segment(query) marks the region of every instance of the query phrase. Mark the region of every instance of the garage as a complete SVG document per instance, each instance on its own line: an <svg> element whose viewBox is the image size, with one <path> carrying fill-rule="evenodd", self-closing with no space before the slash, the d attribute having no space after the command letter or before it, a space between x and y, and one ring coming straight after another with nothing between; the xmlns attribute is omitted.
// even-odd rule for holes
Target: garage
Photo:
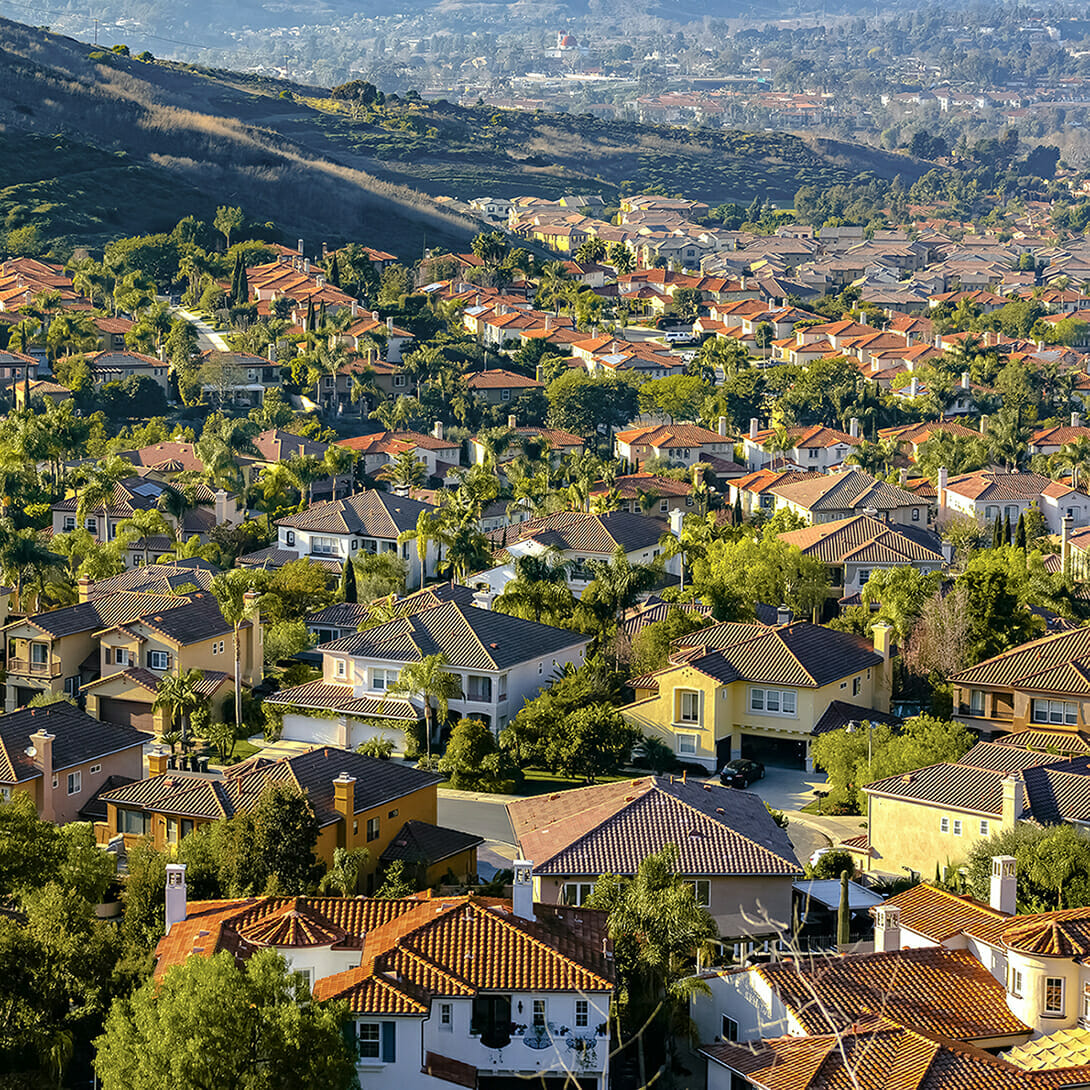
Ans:
<svg viewBox="0 0 1090 1090"><path fill-rule="evenodd" d="M155 733L152 705L129 700L125 700L102 696L99 701L99 718L103 721L131 727L151 734Z"/></svg>
<svg viewBox="0 0 1090 1090"><path fill-rule="evenodd" d="M742 733L741 738L741 756L771 766L802 770L806 769L807 744L805 740L799 740Z"/></svg>
<svg viewBox="0 0 1090 1090"><path fill-rule="evenodd" d="M290 712L283 716L281 738L288 741L306 742L312 745L328 745L338 747L343 745L343 730L341 720L315 716L309 716L304 712Z"/></svg>

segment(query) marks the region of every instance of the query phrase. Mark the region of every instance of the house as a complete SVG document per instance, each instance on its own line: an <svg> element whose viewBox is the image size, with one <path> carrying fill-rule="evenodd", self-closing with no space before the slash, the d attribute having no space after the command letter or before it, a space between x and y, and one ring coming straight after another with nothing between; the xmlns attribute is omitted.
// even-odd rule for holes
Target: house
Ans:
<svg viewBox="0 0 1090 1090"><path fill-rule="evenodd" d="M1009 473L988 469L949 478L940 470L938 486L939 519L954 517L972 518L983 523L994 523L996 519L1009 520L1013 527L1019 517L1033 507L1039 507L1048 522L1050 515L1055 523L1048 526L1052 533L1060 533L1062 516L1071 508L1080 525L1090 522L1090 498L1040 474L1028 472ZM1052 489L1058 502L1050 506L1047 512L1041 497L1054 485L1059 485L1059 489ZM1082 497L1081 501L1072 498L1068 493Z"/></svg>
<svg viewBox="0 0 1090 1090"><path fill-rule="evenodd" d="M442 424L436 423L434 435L427 435L410 430L396 431L385 431L338 440L335 445L357 453L359 467L365 475L374 476L386 465L407 451L411 451L416 460L424 464L428 478L445 479L448 472L460 463L461 445L444 439Z"/></svg>
<svg viewBox="0 0 1090 1090"><path fill-rule="evenodd" d="M861 441L858 422L853 420L851 433L847 433L820 425L786 428L782 434L775 430L760 430L756 418L750 422L749 433L741 440L745 464L752 471L781 464L786 461L812 471L827 472L841 465ZM773 441L778 442L782 439L784 446L775 453L770 449Z"/></svg>
<svg viewBox="0 0 1090 1090"><path fill-rule="evenodd" d="M577 913L531 902L528 865L517 862L512 899L422 894L402 899L279 897L187 903L184 864L168 864L167 933L156 949L156 978L192 956L211 956L223 949L244 959L257 950L274 949L309 982L316 1000L344 1000L349 1008L345 1035L356 1046L360 1087L448 1090L451 1084L497 1090L527 1081L554 1090L576 1082L587 1090L603 1090L610 1085L609 1024L613 1016L614 966L605 913L584 909Z"/></svg>
<svg viewBox="0 0 1090 1090"><path fill-rule="evenodd" d="M1090 428L1081 424L1080 413L1072 412L1070 419L1070 424L1037 429L1031 436L1029 442L1029 455L1055 455L1068 443L1076 443L1080 440L1090 439Z"/></svg>
<svg viewBox="0 0 1090 1090"><path fill-rule="evenodd" d="M646 472L618 475L611 483L601 482L593 486L590 495L592 501L615 502L618 509L635 514L645 513L657 518L671 518L676 512L682 515L696 510L692 483Z"/></svg>
<svg viewBox="0 0 1090 1090"><path fill-rule="evenodd" d="M211 350L201 353L198 363L201 369L202 396L218 405L231 405L241 408L256 408L263 404L265 395L269 389L280 388L284 366L276 359L269 359L245 352Z"/></svg>
<svg viewBox="0 0 1090 1090"><path fill-rule="evenodd" d="M323 460L330 445L277 428L270 428L253 437L252 443L258 455L240 456L239 463L249 467L247 478L251 483L259 470L300 457L305 457ZM319 478L310 484L308 493L311 500L328 498L334 500L340 497L350 495L355 484L351 472Z"/></svg>
<svg viewBox="0 0 1090 1090"><path fill-rule="evenodd" d="M425 717L418 697L385 698L404 666L435 654L446 655L445 669L459 679L462 695L448 701L452 716L477 718L498 732L530 700L551 682L554 672L570 663L579 666L584 662L589 636L452 600L321 645L323 679L278 692L265 701L285 709L283 737L318 744L334 744L350 748L373 736L386 737L386 725L394 732ZM320 707L334 718L318 719L306 710Z"/></svg>
<svg viewBox="0 0 1090 1090"><path fill-rule="evenodd" d="M115 540L123 524L138 512L158 510L166 523L173 528L175 537L186 540L194 535L204 542L217 525L242 521L241 499L222 490L214 491L201 481L193 487L197 505L186 509L180 519L169 511L171 496L179 491L165 482L152 478L135 475L116 482L111 502L86 511L82 525L100 543ZM124 553L127 565L133 567L170 558L175 542L167 533L150 536L129 536ZM74 495L52 505L53 534L65 533L76 529L79 498Z"/></svg>
<svg viewBox="0 0 1090 1090"><path fill-rule="evenodd" d="M673 843L678 849L678 872L693 885L697 902L711 914L723 939L769 935L782 931L791 919L792 884L802 871L786 833L775 824L759 796L714 784L671 777L649 777L587 787L507 803L507 811L522 858L534 859L534 898L547 903L580 906L602 873L633 877L643 859Z"/></svg>
<svg viewBox="0 0 1090 1090"><path fill-rule="evenodd" d="M41 379L27 383L15 382L12 389L16 409L25 409L27 405L27 393L32 404L35 399L41 399L52 404L57 405L73 397L72 390L58 383L47 380Z"/></svg>
<svg viewBox="0 0 1090 1090"><path fill-rule="evenodd" d="M507 404L532 390L544 390L544 385L537 380L511 371L500 369L492 369L473 373L466 378L466 386L477 399L492 405Z"/></svg>
<svg viewBox="0 0 1090 1090"><path fill-rule="evenodd" d="M130 378L139 377L150 378L162 388L164 393L168 393L169 374L170 364L163 359L132 351L104 351L85 353L84 358L89 367L92 383L97 386Z"/></svg>
<svg viewBox="0 0 1090 1090"><path fill-rule="evenodd" d="M805 556L814 557L826 565L831 577L829 595L835 598L846 598L860 593L874 571L902 567L912 567L923 573L942 571L946 561L941 540L936 534L914 525L891 525L864 513L835 521L817 523L811 526L779 535L780 539L799 548Z"/></svg>
<svg viewBox="0 0 1090 1090"><path fill-rule="evenodd" d="M441 884L455 884L475 881L477 874L477 849L484 841L483 837L441 827L414 819L406 821L378 858L384 868L396 863L402 864L410 881L414 882L418 888L428 888Z"/></svg>
<svg viewBox="0 0 1090 1090"><path fill-rule="evenodd" d="M195 668L203 670L210 698L233 688L233 628L224 619L213 596L206 590L197 589L187 573L176 592L163 583L144 589L122 589L111 579L99 584L80 580L79 603L13 621L3 628L7 649L5 708L9 711L27 704L40 693L63 693L74 698L83 692L91 715L151 732L163 725L163 713L151 713L159 680L168 673ZM246 620L241 630L242 678L248 686L260 683L264 658L259 623ZM222 710L221 698L212 705L214 714Z"/></svg>
<svg viewBox="0 0 1090 1090"><path fill-rule="evenodd" d="M69 702L61 701L44 706L13 711L0 717L0 801L9 802L16 792L31 796L41 819L61 824L79 819L79 810L111 776L133 781L141 776L146 735L127 726L97 720Z"/></svg>
<svg viewBox="0 0 1090 1090"><path fill-rule="evenodd" d="M681 760L699 763L712 772L738 756L810 770L810 742L832 701L847 700L888 713L891 684L890 628L882 624L873 627L874 642L805 622L789 622L769 625L730 622L700 629L674 642L668 666L632 682L637 698L621 710L627 721L647 735L665 741Z"/></svg>
<svg viewBox="0 0 1090 1090"><path fill-rule="evenodd" d="M524 555L540 555L554 548L569 565L566 571L567 584L578 596L595 576L586 563L591 560L609 561L618 549L622 549L631 564L649 564L662 552L660 541L667 528L657 520L625 511L616 511L600 514L564 511L531 519L488 535L498 550L495 567L473 574L472 582L494 593L501 593L508 582L515 578L517 558ZM665 569L676 574L679 569L675 558L668 562Z"/></svg>
<svg viewBox="0 0 1090 1090"><path fill-rule="evenodd" d="M448 601L455 601L465 605L473 605L475 592L471 588L452 582L431 584L421 590L399 597L393 595L365 603L336 602L307 616L306 621L312 637L321 645L359 631L361 624L370 620L376 606L387 606L395 616L408 616Z"/></svg>
<svg viewBox="0 0 1090 1090"><path fill-rule="evenodd" d="M254 810L264 789L271 784L290 784L307 793L320 827L315 854L327 867L332 866L334 849L366 847L370 856L360 866L370 893L381 856L408 820L435 826L439 776L396 761L385 761L330 746L274 760L258 756L218 773L183 772L170 769L166 752L156 749L149 758L149 777L102 794L107 807L106 827L98 832L100 843L118 837L148 836L160 851L202 825Z"/></svg>
<svg viewBox="0 0 1090 1090"><path fill-rule="evenodd" d="M879 430L879 439L888 442L895 441L901 451L907 450L907 455L912 462L918 458L922 446L941 434L968 439L981 439L980 433L954 421L944 420L915 424L899 425Z"/></svg>
<svg viewBox="0 0 1090 1090"><path fill-rule="evenodd" d="M694 424L645 425L617 432L615 436L616 456L641 467L642 463L650 459L660 459L687 466L712 457L724 460L733 460L734 442L726 435L725 420L720 433Z"/></svg>
<svg viewBox="0 0 1090 1090"><path fill-rule="evenodd" d="M509 427L513 433L511 444L494 458L501 468L535 444L542 445L548 450L550 465L557 466L566 456L581 457L584 452L584 438L564 430L537 426L517 426L512 416L509 420ZM486 463L492 456L490 448L475 435L469 441L471 463L475 465Z"/></svg>
<svg viewBox="0 0 1090 1090"><path fill-rule="evenodd" d="M410 563L410 555L415 556L415 547L408 542L398 543L400 533L415 530L420 513L435 510L430 504L389 493L371 490L342 499L313 503L302 512L277 520L278 540L276 545L239 557L240 566L278 568L299 559L309 558L332 573L339 573L348 559L361 550L373 553L394 552L406 563L408 585L419 587L422 581L418 562ZM434 574L437 555L433 542L428 542L427 575Z"/></svg>
<svg viewBox="0 0 1090 1090"><path fill-rule="evenodd" d="M774 499L769 509L789 508L810 524L827 523L845 519L857 514L864 513L898 526L927 527L928 504L920 497L856 468L828 474L792 474L770 482L766 490ZM747 478L742 478L736 483L740 486Z"/></svg>

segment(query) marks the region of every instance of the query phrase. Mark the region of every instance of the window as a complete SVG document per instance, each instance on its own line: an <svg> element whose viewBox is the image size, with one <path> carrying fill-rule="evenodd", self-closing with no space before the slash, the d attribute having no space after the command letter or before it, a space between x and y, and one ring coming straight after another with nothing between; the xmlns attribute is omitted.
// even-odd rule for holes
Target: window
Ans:
<svg viewBox="0 0 1090 1090"><path fill-rule="evenodd" d="M697 753L698 743L698 736L690 733L678 733L676 736L676 750L679 756L692 756Z"/></svg>
<svg viewBox="0 0 1090 1090"><path fill-rule="evenodd" d="M170 656L168 652L152 650L148 652L148 667L152 669L166 670L170 668Z"/></svg>
<svg viewBox="0 0 1090 1090"><path fill-rule="evenodd" d="M92 764L89 770L89 774L93 775L97 774L101 772L101 764Z"/></svg>
<svg viewBox="0 0 1090 1090"><path fill-rule="evenodd" d="M561 900L563 904L571 906L581 906L590 895L593 889L593 883L568 882L563 884Z"/></svg>
<svg viewBox="0 0 1090 1090"><path fill-rule="evenodd" d="M1014 968L1009 968L1008 973L1008 983L1007 987L1009 992L1014 998L1022 998L1024 984L1022 971Z"/></svg>
<svg viewBox="0 0 1090 1090"><path fill-rule="evenodd" d="M358 1023L358 1046L360 1059L379 1059L381 1054L381 1029L379 1023Z"/></svg>
<svg viewBox="0 0 1090 1090"><path fill-rule="evenodd" d="M80 793L82 786L82 772L78 770L67 775L67 794L72 795Z"/></svg>
<svg viewBox="0 0 1090 1090"><path fill-rule="evenodd" d="M85 529L92 533L97 533L97 519L94 517L89 517L85 519Z"/></svg>
<svg viewBox="0 0 1090 1090"><path fill-rule="evenodd" d="M508 696L508 673L500 674L498 688L498 700L501 702L507 700Z"/></svg>
<svg viewBox="0 0 1090 1090"><path fill-rule="evenodd" d="M1078 705L1073 702L1067 702L1054 700L1034 699L1032 703L1032 720L1036 723L1044 723L1074 725L1078 725Z"/></svg>
<svg viewBox="0 0 1090 1090"><path fill-rule="evenodd" d="M166 826L167 834L167 841L171 843L176 843L182 838L188 835L194 831L194 821L191 819L177 819L168 817Z"/></svg>
<svg viewBox="0 0 1090 1090"><path fill-rule="evenodd" d="M852 680L852 692L853 696L859 696L861 689L861 678L857 677Z"/></svg>
<svg viewBox="0 0 1090 1090"><path fill-rule="evenodd" d="M63 530L67 532L74 530L76 525L75 516L65 516L63 522Z"/></svg>
<svg viewBox="0 0 1090 1090"><path fill-rule="evenodd" d="M532 1025L536 1027L543 1027L547 1025L546 1006L546 999L532 999Z"/></svg>
<svg viewBox="0 0 1090 1090"><path fill-rule="evenodd" d="M43 666L48 663L49 652L49 648L48 644L42 643L32 643L30 646L30 661L32 665Z"/></svg>
<svg viewBox="0 0 1090 1090"><path fill-rule="evenodd" d="M1081 1015L1082 1022L1086 1022L1090 1021L1090 980L1083 984L1082 996Z"/></svg>
<svg viewBox="0 0 1090 1090"><path fill-rule="evenodd" d="M581 1028L589 1026L589 1002L586 1000L576 1000L575 1007L575 1027Z"/></svg>
<svg viewBox="0 0 1090 1090"><path fill-rule="evenodd" d="M367 819L366 839L368 843L379 838L380 832L380 819L377 817Z"/></svg>
<svg viewBox="0 0 1090 1090"><path fill-rule="evenodd" d="M286 546L295 546L295 534L294 530L287 530L285 536Z"/></svg>
<svg viewBox="0 0 1090 1090"><path fill-rule="evenodd" d="M920 508L912 508L912 521L920 521Z"/></svg>
<svg viewBox="0 0 1090 1090"><path fill-rule="evenodd" d="M211 652L215 655L224 653L224 641L220 640L221 641L213 641L211 647Z"/></svg>
<svg viewBox="0 0 1090 1090"><path fill-rule="evenodd" d="M690 882L694 890L696 904L700 907L705 908L710 907L710 881L706 879L698 879Z"/></svg>
<svg viewBox="0 0 1090 1090"><path fill-rule="evenodd" d="M686 723L697 723L700 719L700 693L693 691L681 690L678 694L678 721Z"/></svg>
<svg viewBox="0 0 1090 1090"><path fill-rule="evenodd" d="M128 648L116 648L114 654L114 659L116 664L124 666L130 665L130 656Z"/></svg>
<svg viewBox="0 0 1090 1090"><path fill-rule="evenodd" d="M970 714L977 717L982 717L984 714L984 692L981 690L970 690L970 697L969 704Z"/></svg>
<svg viewBox="0 0 1090 1090"><path fill-rule="evenodd" d="M500 395L501 401L505 402L510 401L511 397L511 391L508 389L502 389Z"/></svg>
<svg viewBox="0 0 1090 1090"><path fill-rule="evenodd" d="M659 509L661 513L667 513L669 508L668 500L664 499L660 501Z"/></svg>
<svg viewBox="0 0 1090 1090"><path fill-rule="evenodd" d="M986 837L990 835L989 830L989 821L985 819L981 819L979 823L979 833L982 837Z"/></svg>
<svg viewBox="0 0 1090 1090"><path fill-rule="evenodd" d="M721 1039L728 1041L738 1041L738 1025L736 1021L723 1014L721 1017Z"/></svg>
<svg viewBox="0 0 1090 1090"><path fill-rule="evenodd" d="M75 699L78 695L81 679L80 675L73 675L66 678L64 682L64 689L66 694Z"/></svg>
<svg viewBox="0 0 1090 1090"><path fill-rule="evenodd" d="M449 1033L453 1031L453 1019L452 1004L448 1003L442 1003L439 1007L439 1027L440 1031Z"/></svg>
<svg viewBox="0 0 1090 1090"><path fill-rule="evenodd" d="M944 816L940 820L940 833L948 833L950 830L950 819Z"/></svg>
<svg viewBox="0 0 1090 1090"><path fill-rule="evenodd" d="M1044 1014L1063 1016L1064 1012L1064 988L1065 982L1062 977L1046 977L1044 992Z"/></svg>
<svg viewBox="0 0 1090 1090"><path fill-rule="evenodd" d="M819 453L817 448L808 448L808 458L817 460Z"/></svg>
<svg viewBox="0 0 1090 1090"><path fill-rule="evenodd" d="M471 1025L470 1034L479 1036L482 1045L489 1048L501 1048L510 1043L511 1009L510 997L499 995L483 995L474 999L472 1003Z"/></svg>
<svg viewBox="0 0 1090 1090"><path fill-rule="evenodd" d="M393 381L394 387L404 387L406 383L406 379L404 375L395 375Z"/></svg>
<svg viewBox="0 0 1090 1090"><path fill-rule="evenodd" d="M953 834L956 836L961 836L963 823L961 819L955 819L953 823Z"/></svg>
<svg viewBox="0 0 1090 1090"><path fill-rule="evenodd" d="M7 802L11 802L11 788L8 786L0 786L0 801Z"/></svg>
<svg viewBox="0 0 1090 1090"><path fill-rule="evenodd" d="M335 662L336 666L335 671L337 677L346 677L346 661L343 659L336 659Z"/></svg>
<svg viewBox="0 0 1090 1090"><path fill-rule="evenodd" d="M372 689L379 691L384 691L393 685L397 677L397 671L391 669L375 668L372 671Z"/></svg>
<svg viewBox="0 0 1090 1090"><path fill-rule="evenodd" d="M311 538L311 552L315 554L326 555L332 555L338 553L337 542L335 538L315 536Z"/></svg>
<svg viewBox="0 0 1090 1090"><path fill-rule="evenodd" d="M466 699L477 702L491 702L492 694L491 678L477 675L467 675Z"/></svg>
<svg viewBox="0 0 1090 1090"><path fill-rule="evenodd" d="M795 716L797 708L797 694L792 690L786 690L755 688L750 688L750 710L756 712L767 715Z"/></svg>
<svg viewBox="0 0 1090 1090"><path fill-rule="evenodd" d="M150 831L150 817L139 810L119 809L118 814L119 831L124 834L145 835Z"/></svg>
<svg viewBox="0 0 1090 1090"><path fill-rule="evenodd" d="M871 574L871 569L860 569L858 572L858 582L861 587L869 581Z"/></svg>
<svg viewBox="0 0 1090 1090"><path fill-rule="evenodd" d="M999 507L995 505L987 505L985 509L985 517L987 521L992 522L999 517Z"/></svg>

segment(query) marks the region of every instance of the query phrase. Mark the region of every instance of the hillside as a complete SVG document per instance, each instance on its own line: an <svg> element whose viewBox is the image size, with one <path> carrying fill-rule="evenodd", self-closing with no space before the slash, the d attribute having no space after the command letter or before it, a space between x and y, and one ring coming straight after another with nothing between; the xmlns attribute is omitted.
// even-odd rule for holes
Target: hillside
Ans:
<svg viewBox="0 0 1090 1090"><path fill-rule="evenodd" d="M552 113L527 113L393 100L381 109L351 111L323 89L166 62L147 62L97 51L88 44L0 19L0 118L5 140L0 152L0 209L8 229L44 216L72 243L93 243L120 232L159 229L190 212L205 213L219 203L241 204L257 220L273 220L288 236L330 241L356 238L406 257L417 255L425 243L464 246L477 228L475 222L431 198L597 191L614 200L622 190L657 186L714 203L763 197L788 203L800 186L846 182L862 171L915 178L921 171L913 160L843 144L822 148L785 134L687 130ZM22 153L21 134L36 136Z"/></svg>

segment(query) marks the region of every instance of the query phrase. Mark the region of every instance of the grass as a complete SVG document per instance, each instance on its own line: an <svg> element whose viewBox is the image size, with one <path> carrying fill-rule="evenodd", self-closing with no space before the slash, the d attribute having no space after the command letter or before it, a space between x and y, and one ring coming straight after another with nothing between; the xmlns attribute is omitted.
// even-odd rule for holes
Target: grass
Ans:
<svg viewBox="0 0 1090 1090"><path fill-rule="evenodd" d="M531 797L588 786L584 780L569 778L560 774L541 770L533 769L524 771L525 780L522 787L514 793L520 797ZM632 779L632 775L606 775L597 778L596 784L612 783ZM437 786L441 789L453 790L450 781L443 781ZM642 776L647 773L637 773Z"/></svg>
<svg viewBox="0 0 1090 1090"><path fill-rule="evenodd" d="M241 763L261 751L259 747L245 739L240 739L235 743L234 752L226 764L231 765Z"/></svg>

